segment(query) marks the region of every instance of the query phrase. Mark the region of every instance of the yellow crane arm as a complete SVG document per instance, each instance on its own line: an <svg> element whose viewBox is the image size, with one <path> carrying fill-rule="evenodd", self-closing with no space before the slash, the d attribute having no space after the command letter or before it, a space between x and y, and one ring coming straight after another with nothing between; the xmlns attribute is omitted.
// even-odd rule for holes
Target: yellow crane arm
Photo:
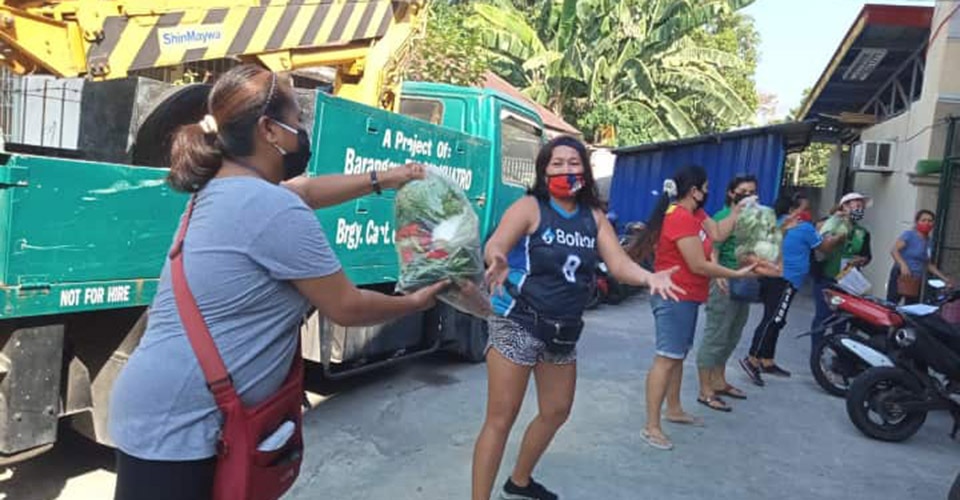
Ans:
<svg viewBox="0 0 960 500"><path fill-rule="evenodd" d="M83 76L99 80L121 78L139 70L176 66L194 62L224 59L257 60L274 70L289 70L315 66L332 66L338 68L338 83L349 98L374 105L394 107L383 87L390 79L381 74L404 47L416 27L424 0L92 0L28 1L0 0L0 55L3 63L19 73L42 72L64 77Z"/></svg>

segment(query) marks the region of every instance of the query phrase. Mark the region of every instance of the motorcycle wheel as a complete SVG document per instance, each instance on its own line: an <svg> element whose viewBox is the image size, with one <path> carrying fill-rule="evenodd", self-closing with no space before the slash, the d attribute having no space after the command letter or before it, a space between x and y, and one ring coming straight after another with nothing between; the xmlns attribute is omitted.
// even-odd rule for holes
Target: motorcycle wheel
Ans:
<svg viewBox="0 0 960 500"><path fill-rule="evenodd" d="M841 335L828 335L821 339L810 356L810 370L819 386L830 394L839 397L846 397L850 386L854 379L868 367L842 352L838 344Z"/></svg>
<svg viewBox="0 0 960 500"><path fill-rule="evenodd" d="M606 304L616 305L623 301L625 297L623 286L611 278L608 278L608 293L605 299Z"/></svg>
<svg viewBox="0 0 960 500"><path fill-rule="evenodd" d="M597 308L601 301L599 288L595 280L588 285L588 299L585 307L587 310L591 310Z"/></svg>
<svg viewBox="0 0 960 500"><path fill-rule="evenodd" d="M908 413L901 410L896 401L915 400L923 397L923 386L912 374L900 368L892 367L875 367L868 370L855 379L849 390L846 402L848 416L856 427L867 436L881 441L896 442L904 441L914 435L925 422L927 415L926 411Z"/></svg>

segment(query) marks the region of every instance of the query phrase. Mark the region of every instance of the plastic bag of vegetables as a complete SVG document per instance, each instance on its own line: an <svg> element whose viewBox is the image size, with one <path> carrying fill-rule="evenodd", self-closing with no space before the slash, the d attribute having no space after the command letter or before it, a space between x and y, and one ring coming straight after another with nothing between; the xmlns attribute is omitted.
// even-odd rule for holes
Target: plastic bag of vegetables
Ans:
<svg viewBox="0 0 960 500"><path fill-rule="evenodd" d="M439 299L463 312L481 317L492 315L489 297L482 287L484 269L479 232L479 221L468 200L456 184L435 167L429 167L425 179L409 182L397 191L395 202L395 214L398 227L394 240L400 260L400 274L397 286L398 291L408 293L445 279L450 279L453 285L439 295Z"/></svg>
<svg viewBox="0 0 960 500"><path fill-rule="evenodd" d="M851 228L850 223L844 218L837 215L832 215L825 221L824 221L819 230L819 234L822 236L824 235L843 236L848 234Z"/></svg>
<svg viewBox="0 0 960 500"><path fill-rule="evenodd" d="M755 202L748 202L742 209L739 217L734 228L734 236L737 244L735 252L737 258L741 263L753 256L768 262L775 263L779 259L782 239L782 235L777 226L776 216L774 210Z"/></svg>

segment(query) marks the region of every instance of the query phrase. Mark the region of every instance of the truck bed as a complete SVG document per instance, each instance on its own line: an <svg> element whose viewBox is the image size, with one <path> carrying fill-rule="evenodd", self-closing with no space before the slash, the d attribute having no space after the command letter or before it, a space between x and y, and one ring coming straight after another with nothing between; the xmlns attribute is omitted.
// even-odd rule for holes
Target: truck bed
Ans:
<svg viewBox="0 0 960 500"><path fill-rule="evenodd" d="M166 169L11 153L0 155L0 319L148 305L154 295L162 266L187 197L170 189L165 183ZM317 92L302 93L307 124L312 121L313 155L308 171L310 176L341 173L363 173L372 169L383 170L411 160L438 166L462 185L478 211L485 211L486 167L491 145L486 141L437 126ZM393 245L393 193L385 192L316 212L349 277L360 285L386 284L397 279L397 259Z"/></svg>

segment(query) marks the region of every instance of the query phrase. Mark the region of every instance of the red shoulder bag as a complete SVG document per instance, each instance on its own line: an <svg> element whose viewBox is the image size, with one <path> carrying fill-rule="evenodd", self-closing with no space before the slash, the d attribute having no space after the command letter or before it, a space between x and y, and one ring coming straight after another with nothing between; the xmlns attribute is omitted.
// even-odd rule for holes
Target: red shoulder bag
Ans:
<svg viewBox="0 0 960 500"><path fill-rule="evenodd" d="M302 428L303 378L303 362L298 348L287 377L275 394L255 406L245 407L239 397L186 280L183 261L183 242L197 198L193 196L186 210L182 224L170 253L172 282L175 301L188 338L202 368L207 385L223 415L223 425L219 433L213 495L214 500L276 500L292 486L299 472L303 451Z"/></svg>

